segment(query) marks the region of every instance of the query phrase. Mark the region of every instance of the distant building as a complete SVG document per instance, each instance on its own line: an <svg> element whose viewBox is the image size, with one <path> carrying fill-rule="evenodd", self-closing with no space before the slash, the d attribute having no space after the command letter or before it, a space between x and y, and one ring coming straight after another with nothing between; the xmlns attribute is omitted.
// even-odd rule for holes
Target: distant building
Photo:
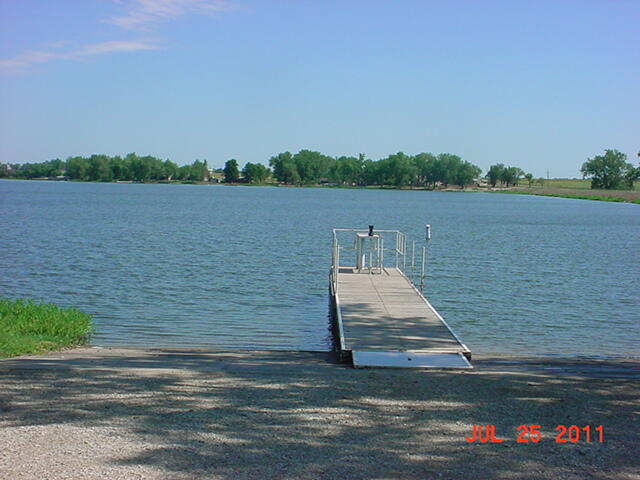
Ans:
<svg viewBox="0 0 640 480"><path fill-rule="evenodd" d="M208 176L207 181L214 183L221 183L224 177L223 174L218 171L218 169L208 169Z"/></svg>
<svg viewBox="0 0 640 480"><path fill-rule="evenodd" d="M13 171L13 170L10 164L6 164L0 163L0 177L10 176Z"/></svg>

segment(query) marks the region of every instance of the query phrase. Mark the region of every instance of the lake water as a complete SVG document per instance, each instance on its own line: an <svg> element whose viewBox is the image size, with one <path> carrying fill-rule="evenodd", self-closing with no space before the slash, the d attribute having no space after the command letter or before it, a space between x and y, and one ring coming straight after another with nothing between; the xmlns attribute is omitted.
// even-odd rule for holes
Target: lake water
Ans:
<svg viewBox="0 0 640 480"><path fill-rule="evenodd" d="M397 228L422 245L425 223L433 224L425 294L474 353L504 353L575 356L640 356L640 206L636 205L529 196L443 192L301 188L115 184L21 181L0 181L0 296L35 298L81 309L93 314L97 329L92 342L99 345L321 350L331 349L328 310L328 278L332 227Z"/></svg>

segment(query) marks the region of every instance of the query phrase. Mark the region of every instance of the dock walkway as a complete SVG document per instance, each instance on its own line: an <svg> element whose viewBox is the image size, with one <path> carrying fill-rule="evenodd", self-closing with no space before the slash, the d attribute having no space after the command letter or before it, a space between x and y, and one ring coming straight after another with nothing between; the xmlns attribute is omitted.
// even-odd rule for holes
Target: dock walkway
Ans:
<svg viewBox="0 0 640 480"><path fill-rule="evenodd" d="M469 361L471 353L427 300L398 267L384 267L377 270L340 266L333 270L336 277L332 283L332 293L339 336L339 347L342 353L351 354L354 366L464 368L471 368Z"/></svg>

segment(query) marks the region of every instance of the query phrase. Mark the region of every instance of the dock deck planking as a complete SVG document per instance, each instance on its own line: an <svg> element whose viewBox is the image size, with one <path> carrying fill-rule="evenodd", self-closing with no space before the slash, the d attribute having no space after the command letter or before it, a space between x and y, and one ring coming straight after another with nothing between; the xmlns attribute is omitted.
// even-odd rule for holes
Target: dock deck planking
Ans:
<svg viewBox="0 0 640 480"><path fill-rule="evenodd" d="M462 354L469 357L470 352L451 331L443 320L428 302L396 267L385 269L380 273L359 272L352 267L340 267L337 276L337 307L342 329L341 350L375 353L410 352L414 354Z"/></svg>

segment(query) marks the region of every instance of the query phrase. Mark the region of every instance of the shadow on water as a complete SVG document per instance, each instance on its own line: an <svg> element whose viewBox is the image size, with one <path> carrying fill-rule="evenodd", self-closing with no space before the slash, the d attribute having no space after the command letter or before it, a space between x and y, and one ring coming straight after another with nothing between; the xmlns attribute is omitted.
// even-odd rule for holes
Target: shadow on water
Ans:
<svg viewBox="0 0 640 480"><path fill-rule="evenodd" d="M396 370L356 370L338 362L334 353L256 352L217 352L170 350L93 353L89 351L32 360L17 359L0 362L0 425L4 428L61 424L90 428L108 426L137 447L110 460L113 466L148 466L173 479L182 476L213 476L245 478L532 478L573 478L627 478L638 466L631 453L640 446L637 424L638 373L637 366L618 365L630 375L624 380L557 372L544 374L533 362L528 370L499 371L499 360L492 360L472 373L457 373ZM556 424L605 425L605 443L555 444L553 430ZM494 424L503 444L468 444L465 439L474 424ZM543 440L537 444L516 444L516 427L533 423L542 424Z"/></svg>

